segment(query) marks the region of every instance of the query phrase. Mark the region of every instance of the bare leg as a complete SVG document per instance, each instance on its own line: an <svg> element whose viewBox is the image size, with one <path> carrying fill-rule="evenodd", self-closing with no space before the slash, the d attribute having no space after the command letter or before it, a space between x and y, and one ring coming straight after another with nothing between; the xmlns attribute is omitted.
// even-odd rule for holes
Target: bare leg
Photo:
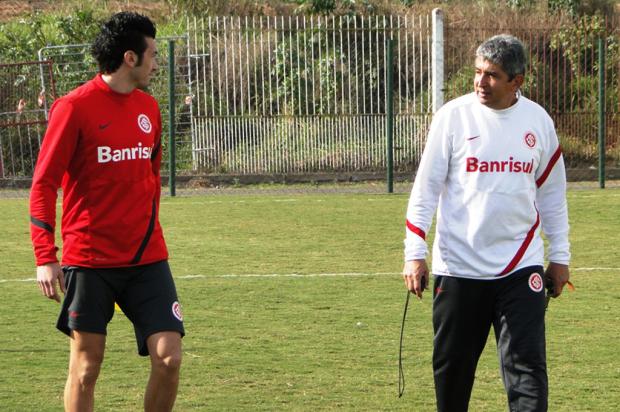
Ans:
<svg viewBox="0 0 620 412"><path fill-rule="evenodd" d="M168 412L172 410L176 398L179 380L179 374L181 362L181 335L177 332L168 331L156 333L147 338L147 344L151 360L151 372L145 395L144 404L144 408L146 412Z"/></svg>
<svg viewBox="0 0 620 412"><path fill-rule="evenodd" d="M105 346L105 335L93 333L76 331L72 331L70 343L70 354L69 371L64 394L64 401L65 411L93 411L94 407L94 393L96 381L98 377L103 359Z"/></svg>

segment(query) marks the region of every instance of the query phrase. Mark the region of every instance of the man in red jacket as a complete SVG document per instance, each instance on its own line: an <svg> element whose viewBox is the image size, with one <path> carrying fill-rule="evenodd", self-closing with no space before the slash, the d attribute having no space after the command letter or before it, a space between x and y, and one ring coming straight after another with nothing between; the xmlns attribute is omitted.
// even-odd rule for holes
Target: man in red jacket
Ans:
<svg viewBox="0 0 620 412"><path fill-rule="evenodd" d="M61 302L56 283L65 294L57 327L70 337L70 361L64 399L66 411L93 411L95 385L103 358L107 325L113 316L115 301L133 324L140 356L151 355L151 373L144 400L144 410L171 410L176 397L181 359L181 339L184 334L183 319L174 284L167 261L168 254L158 217L160 196L161 118L158 105L154 98L143 91L157 67L154 25L146 16L122 11L105 23L91 49L101 72L91 80L55 102L51 108L48 127L39 155L33 178L30 201L31 231L37 267L37 281L44 296ZM55 235L57 190L60 185L63 191L62 220L62 269L56 257Z"/></svg>

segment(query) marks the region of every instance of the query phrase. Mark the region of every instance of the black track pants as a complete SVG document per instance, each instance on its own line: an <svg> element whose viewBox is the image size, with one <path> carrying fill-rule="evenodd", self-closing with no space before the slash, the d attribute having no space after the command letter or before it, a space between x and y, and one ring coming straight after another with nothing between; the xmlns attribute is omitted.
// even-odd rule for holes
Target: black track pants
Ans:
<svg viewBox="0 0 620 412"><path fill-rule="evenodd" d="M536 266L522 269L505 278L494 280L479 280L442 276L435 276L433 309L434 343L433 363L438 412L454 412L467 411L478 360L484 348L492 324L495 332L502 377L506 389L510 411L547 411L548 386L546 368L544 315L545 311L545 295L542 276L544 268Z"/></svg>

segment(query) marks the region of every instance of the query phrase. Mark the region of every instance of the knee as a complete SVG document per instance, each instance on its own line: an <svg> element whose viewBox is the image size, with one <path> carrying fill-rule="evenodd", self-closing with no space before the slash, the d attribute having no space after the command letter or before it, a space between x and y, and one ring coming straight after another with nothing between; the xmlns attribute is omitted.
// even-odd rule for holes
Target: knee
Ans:
<svg viewBox="0 0 620 412"><path fill-rule="evenodd" d="M73 364L71 368L71 373L76 382L82 387L90 387L94 386L98 377L100 372L102 359L96 358L82 358Z"/></svg>
<svg viewBox="0 0 620 412"><path fill-rule="evenodd" d="M152 357L152 367L157 370L163 373L168 374L178 374L181 364L182 357L180 352L171 352L173 353L159 354Z"/></svg>

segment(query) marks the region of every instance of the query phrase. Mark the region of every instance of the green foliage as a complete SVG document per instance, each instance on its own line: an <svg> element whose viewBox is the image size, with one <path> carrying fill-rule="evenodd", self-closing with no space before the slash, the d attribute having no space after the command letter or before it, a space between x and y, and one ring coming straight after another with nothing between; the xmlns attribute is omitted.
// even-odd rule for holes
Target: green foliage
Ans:
<svg viewBox="0 0 620 412"><path fill-rule="evenodd" d="M583 16L576 20L575 24L564 28L553 34L550 44L551 50L560 50L569 63L569 66L573 76L569 89L574 90L571 108L587 111L596 111L598 103L599 75L600 70L598 57L599 51L599 39L603 39L605 50L606 98L606 107L613 109L618 105L617 83L619 74L617 68L620 64L620 44L617 36L608 32L605 26L605 19L599 15Z"/></svg>
<svg viewBox="0 0 620 412"><path fill-rule="evenodd" d="M616 3L618 2L614 0L547 0L547 7L549 11L557 13L564 12L575 18L584 15L593 15L597 13L609 14L613 12Z"/></svg>
<svg viewBox="0 0 620 412"><path fill-rule="evenodd" d="M335 10L336 6L336 0L296 0L297 3L304 7L305 10L311 14L329 14Z"/></svg>
<svg viewBox="0 0 620 412"><path fill-rule="evenodd" d="M593 132L590 136L576 135L572 133L569 127L558 130L558 137L561 145L566 168L583 168L597 165L598 158L598 152L595 133L596 121L595 115L590 118L584 120L593 127Z"/></svg>
<svg viewBox="0 0 620 412"><path fill-rule="evenodd" d="M577 15L579 11L579 7L581 2L580 0L547 0L548 8L552 11L558 12L563 11L568 13L573 16Z"/></svg>
<svg viewBox="0 0 620 412"><path fill-rule="evenodd" d="M473 84L475 72L473 62L470 64L466 64L459 68L456 73L450 75L446 82L444 100L448 101L462 95L473 91Z"/></svg>
<svg viewBox="0 0 620 412"><path fill-rule="evenodd" d="M72 43L82 43L90 41L99 29L100 23L93 9L81 9L70 15L35 13L29 17L0 24L0 62L12 63L21 62L30 62L39 60L39 52L44 46ZM47 73L44 69L39 75L39 66L17 66L13 69L4 69L0 80L4 92L0 101L3 117L16 110L17 102L23 99L26 103L23 113L15 113L11 119L2 119L3 123L44 121L44 114L37 112L40 108L37 104L39 93L46 96L48 103L55 97L64 93L85 80L84 71L92 70L93 61L88 52L84 55L67 54L58 59L70 64L53 66L54 77L59 80L56 84L56 96L52 95L49 78L45 80L45 85L41 84L40 76L47 77ZM38 151L38 142L42 135L40 127L22 125L4 128L1 155L8 175L17 176L32 176L33 161ZM15 70L21 71L15 80ZM16 84L20 79L24 79L23 84ZM6 85L6 81L15 83Z"/></svg>
<svg viewBox="0 0 620 412"><path fill-rule="evenodd" d="M70 15L49 13L35 13L27 18L23 18L15 21L0 23L0 61L5 62L28 61L36 60L38 51L43 47L50 45L60 45L65 44L88 43L92 41L99 30L102 20L101 11L97 12L93 9L80 9Z"/></svg>
<svg viewBox="0 0 620 412"><path fill-rule="evenodd" d="M55 42L62 44L72 44L88 42L92 42L100 30L103 19L97 16L95 10L91 9L77 10L70 15L60 15L54 23L58 34Z"/></svg>
<svg viewBox="0 0 620 412"><path fill-rule="evenodd" d="M559 48L563 51L563 55L569 60L571 69L574 75L578 76L586 74L591 74L597 70L596 53L592 52L597 48L597 41L600 37L605 35L604 20L599 16L583 16L577 20L575 24L561 29L553 34L550 46L554 51Z"/></svg>
<svg viewBox="0 0 620 412"><path fill-rule="evenodd" d="M327 51L317 61L320 79L320 90L323 97L320 100L320 104L319 113L324 114L336 112L335 108L331 110L335 97L337 86L337 80L338 76L335 74L337 70L336 65L336 57L334 56L335 52Z"/></svg>
<svg viewBox="0 0 620 412"><path fill-rule="evenodd" d="M28 22L24 20L6 23L0 23L0 62L31 61L36 60L36 52L47 43L46 36L42 29L43 25L41 15L36 15Z"/></svg>
<svg viewBox="0 0 620 412"><path fill-rule="evenodd" d="M537 0L505 0L508 7L521 10L522 9L530 8L535 5L536 1Z"/></svg>
<svg viewBox="0 0 620 412"><path fill-rule="evenodd" d="M275 50L275 64L272 66L271 73L272 78L279 80L275 94L277 101L281 101L284 107L280 108L281 113L292 115L296 114L298 110L305 101L307 96L301 94L306 90L300 86L301 77L308 72L301 69L302 64L306 67L305 57L300 55L292 37L278 43ZM299 66L296 65L299 60Z"/></svg>
<svg viewBox="0 0 620 412"><path fill-rule="evenodd" d="M221 4L225 2L221 0L209 1L209 2L197 0L165 0L165 3L169 6L171 10L174 15L184 14L190 16L198 16L209 11L209 6L216 9L218 5L223 5Z"/></svg>

